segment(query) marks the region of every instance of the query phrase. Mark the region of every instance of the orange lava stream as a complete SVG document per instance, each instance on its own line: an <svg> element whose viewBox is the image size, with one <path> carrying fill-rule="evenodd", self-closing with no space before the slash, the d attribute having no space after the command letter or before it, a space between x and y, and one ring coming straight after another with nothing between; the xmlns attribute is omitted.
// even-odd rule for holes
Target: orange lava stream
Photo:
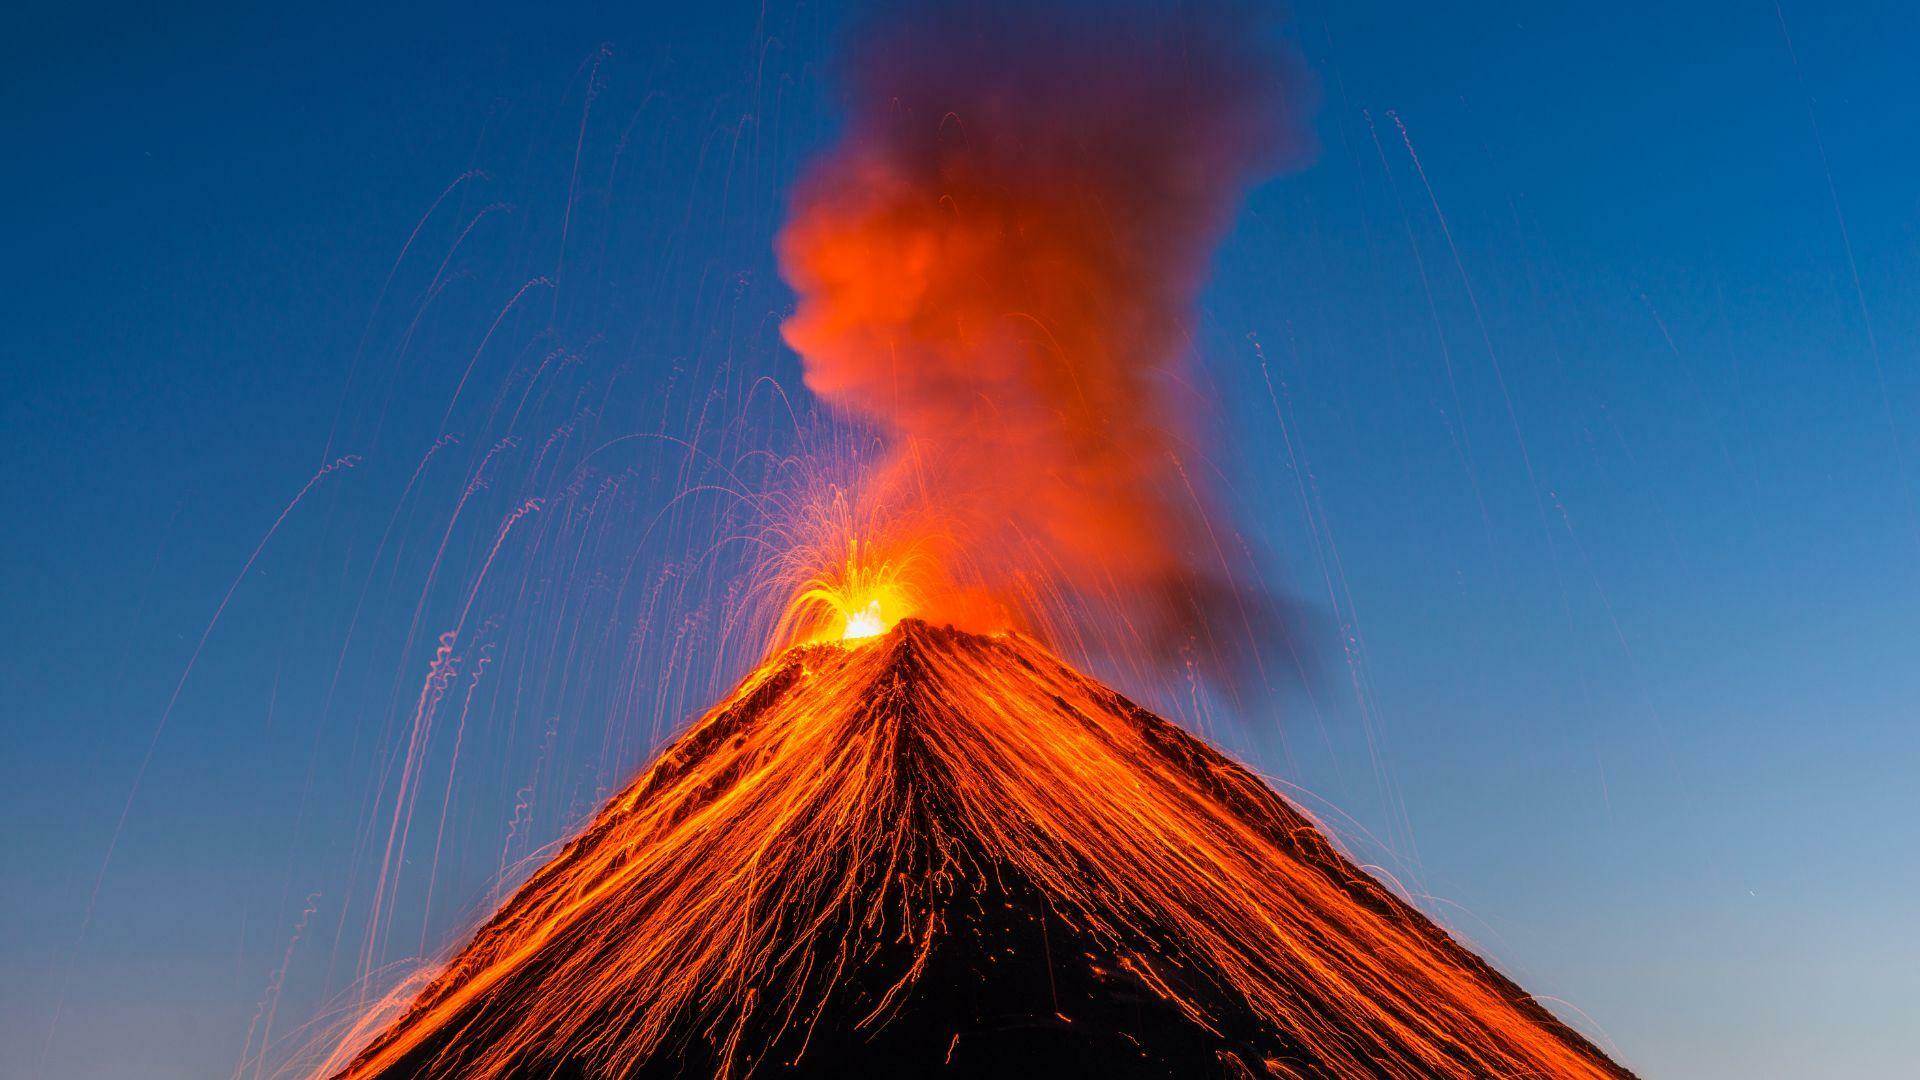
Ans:
<svg viewBox="0 0 1920 1080"><path fill-rule="evenodd" d="M560 1047L596 1075L621 1075L674 1050L674 1032L699 1031L721 1048L725 1073L752 1073L773 1041L745 1032L805 1033L823 1015L835 985L904 935L915 958L859 1024L877 1028L911 994L922 963L947 932L936 900L1002 869L1026 876L1074 931L1110 945L1123 968L1205 1026L1214 995L1185 992L1198 973L1302 1048L1312 1063L1247 1062L1271 1076L1604 1077L1625 1074L1519 990L1334 851L1302 814L1245 769L1077 672L1024 635L975 636L907 620L871 639L795 647L771 659L670 747L567 848L538 872L417 997L363 1023L322 1074L494 1076L535 1069Z"/></svg>

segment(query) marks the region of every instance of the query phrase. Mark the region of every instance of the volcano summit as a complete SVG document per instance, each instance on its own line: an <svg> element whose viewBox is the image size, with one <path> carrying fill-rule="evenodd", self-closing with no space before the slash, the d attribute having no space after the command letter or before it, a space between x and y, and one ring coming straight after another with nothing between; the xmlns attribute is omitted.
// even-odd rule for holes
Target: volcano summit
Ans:
<svg viewBox="0 0 1920 1080"><path fill-rule="evenodd" d="M1338 853L1308 819L1244 768L1068 666L1025 635L978 636L909 620L865 641L795 647L771 659L673 744L577 838L531 878L417 996L338 1073L344 1077L874 1076L1615 1077L1628 1075L1527 995Z"/></svg>

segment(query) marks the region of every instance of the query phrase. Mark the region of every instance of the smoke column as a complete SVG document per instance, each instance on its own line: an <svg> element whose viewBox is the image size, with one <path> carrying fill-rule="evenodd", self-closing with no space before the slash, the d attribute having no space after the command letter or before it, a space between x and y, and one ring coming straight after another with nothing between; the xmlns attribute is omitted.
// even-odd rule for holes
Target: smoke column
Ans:
<svg viewBox="0 0 1920 1080"><path fill-rule="evenodd" d="M992 3L925 7L868 28L849 52L850 121L841 141L802 178L778 246L783 274L800 298L782 333L803 360L807 386L841 415L872 424L886 449L860 496L892 517L932 523L940 580L925 583L924 615L963 622L1038 621L1082 637L1086 620L1120 615L1136 642L1161 655L1207 637L1204 621L1276 625L1206 486L1186 381L1190 322L1211 254L1247 189L1306 151L1295 117L1301 82L1271 29L1244 7L1191 3L1176 10L1072 3L1039 10Z"/></svg>

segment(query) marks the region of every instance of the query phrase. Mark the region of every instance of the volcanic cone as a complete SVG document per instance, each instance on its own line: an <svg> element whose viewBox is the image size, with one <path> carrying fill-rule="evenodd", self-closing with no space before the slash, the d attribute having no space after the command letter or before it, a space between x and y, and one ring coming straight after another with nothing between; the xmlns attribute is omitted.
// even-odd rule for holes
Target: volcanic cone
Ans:
<svg viewBox="0 0 1920 1080"><path fill-rule="evenodd" d="M485 924L401 1016L372 1038L342 1077L912 1076L1615 1077L1628 1075L1518 988L1342 856L1307 818L1246 769L1072 668L1026 635L978 636L908 620L867 641L797 646L769 660L675 742Z"/></svg>

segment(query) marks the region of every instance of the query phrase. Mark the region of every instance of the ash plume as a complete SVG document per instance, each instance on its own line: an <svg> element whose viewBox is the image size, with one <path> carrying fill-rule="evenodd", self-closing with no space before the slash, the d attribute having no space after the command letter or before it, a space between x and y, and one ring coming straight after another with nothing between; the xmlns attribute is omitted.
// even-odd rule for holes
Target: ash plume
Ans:
<svg viewBox="0 0 1920 1080"><path fill-rule="evenodd" d="M1185 372L1195 303L1213 251L1247 189L1307 152L1298 118L1304 82L1271 28L1248 7L1207 3L1170 7L985 4L923 6L871 25L848 55L849 122L842 138L802 179L778 244L782 271L799 300L782 333L803 360L806 385L840 414L874 426L887 448L862 497L934 521L947 553L923 614L979 625L983 607L1079 640L1116 638L1115 619L1153 656L1198 645L1207 660L1231 668L1280 626L1277 602L1261 588L1211 489Z"/></svg>

